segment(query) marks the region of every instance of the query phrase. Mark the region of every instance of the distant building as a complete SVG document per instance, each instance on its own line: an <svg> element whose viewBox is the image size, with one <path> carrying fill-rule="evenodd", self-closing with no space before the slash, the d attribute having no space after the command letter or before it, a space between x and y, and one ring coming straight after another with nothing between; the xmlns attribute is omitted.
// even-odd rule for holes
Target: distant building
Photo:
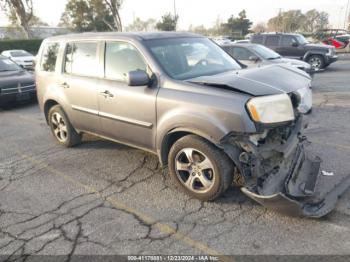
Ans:
<svg viewBox="0 0 350 262"><path fill-rule="evenodd" d="M66 28L58 27L43 26L40 26L36 27L31 27L31 31L33 38L39 38L41 39L52 36L57 35L67 34L71 32L71 30ZM4 26L0 26L0 39L23 39L24 37L22 29L18 27Z"/></svg>

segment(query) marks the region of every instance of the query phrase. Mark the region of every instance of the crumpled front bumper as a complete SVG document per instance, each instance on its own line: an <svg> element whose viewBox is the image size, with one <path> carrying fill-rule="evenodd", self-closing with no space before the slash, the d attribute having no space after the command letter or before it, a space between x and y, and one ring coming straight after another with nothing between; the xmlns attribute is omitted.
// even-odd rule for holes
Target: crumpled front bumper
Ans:
<svg viewBox="0 0 350 262"><path fill-rule="evenodd" d="M224 147L224 151L229 155L234 162L246 181L245 186L240 189L244 194L266 207L291 216L301 216L318 218L326 215L334 209L339 198L350 186L350 176L343 179L333 187L335 177L323 176L320 170L322 160L318 157L312 157L305 149L306 138L301 135L302 123L302 118L295 125L288 139L283 143L266 143L260 146L255 145L244 138L238 143L241 147ZM238 137L232 139L237 141Z"/></svg>
<svg viewBox="0 0 350 262"><path fill-rule="evenodd" d="M259 189L258 186L252 188L242 187L241 189L244 194L266 207L291 216L301 216L319 218L328 214L334 209L339 198L350 186L350 176L343 179L335 186L330 188L322 182L323 177L320 171L320 166L321 160L318 158L308 159L302 146L300 145L295 157L295 166L292 166L291 172L285 177L283 182L278 191L272 194L264 194L264 188ZM268 183L275 183L276 181L272 182L265 182L265 187L269 187Z"/></svg>

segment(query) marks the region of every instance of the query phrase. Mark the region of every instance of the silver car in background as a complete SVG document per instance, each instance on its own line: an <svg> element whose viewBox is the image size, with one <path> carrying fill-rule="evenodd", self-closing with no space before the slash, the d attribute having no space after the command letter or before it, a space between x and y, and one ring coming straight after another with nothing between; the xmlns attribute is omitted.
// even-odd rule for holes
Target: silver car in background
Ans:
<svg viewBox="0 0 350 262"><path fill-rule="evenodd" d="M2 55L7 57L18 64L19 65L23 68L28 70L32 70L34 69L35 57L30 53L24 50L6 50L2 52Z"/></svg>
<svg viewBox="0 0 350 262"><path fill-rule="evenodd" d="M310 74L312 71L311 66L307 63L303 61L295 59L285 58L280 55L274 51L262 45L249 43L230 43L221 45L222 48L233 57L243 64L249 68L269 65L276 64L282 64L291 66L302 70Z"/></svg>

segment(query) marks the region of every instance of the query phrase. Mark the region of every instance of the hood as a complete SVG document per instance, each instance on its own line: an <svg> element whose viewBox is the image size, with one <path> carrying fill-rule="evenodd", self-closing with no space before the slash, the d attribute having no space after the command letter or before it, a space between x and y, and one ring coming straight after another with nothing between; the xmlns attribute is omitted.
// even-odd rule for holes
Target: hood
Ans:
<svg viewBox="0 0 350 262"><path fill-rule="evenodd" d="M23 70L24 71L14 71L4 72L0 72L0 89L5 87L9 87L16 86L20 83L21 85L25 85L34 84L34 75Z"/></svg>
<svg viewBox="0 0 350 262"><path fill-rule="evenodd" d="M225 72L217 75L199 77L187 80L189 82L211 86L221 87L226 89L230 89L255 96L272 95L292 92L302 88L310 86L311 82L310 76L306 73L296 68L280 65L270 65L264 67Z"/></svg>
<svg viewBox="0 0 350 262"><path fill-rule="evenodd" d="M333 48L333 46L322 44L312 44L309 43L304 45L305 46L307 50L316 49L328 50L332 48Z"/></svg>
<svg viewBox="0 0 350 262"><path fill-rule="evenodd" d="M22 57L12 57L11 59L16 62L17 61L22 61L20 62L25 61L34 61L34 57L32 56L24 56Z"/></svg>
<svg viewBox="0 0 350 262"><path fill-rule="evenodd" d="M285 58L281 58L277 59L269 60L266 61L272 64L287 64L299 67L310 68L311 66L307 63L301 60Z"/></svg>

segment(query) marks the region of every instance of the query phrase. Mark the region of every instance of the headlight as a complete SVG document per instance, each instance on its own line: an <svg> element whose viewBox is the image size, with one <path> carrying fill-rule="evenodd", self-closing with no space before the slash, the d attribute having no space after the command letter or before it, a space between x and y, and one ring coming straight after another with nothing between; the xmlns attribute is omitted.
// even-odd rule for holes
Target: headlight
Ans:
<svg viewBox="0 0 350 262"><path fill-rule="evenodd" d="M247 108L253 120L257 122L265 124L269 124L289 121L294 120L294 113L292 103L290 97L286 94L279 94L281 95L276 95L259 97L253 98L249 100L247 104Z"/></svg>
<svg viewBox="0 0 350 262"><path fill-rule="evenodd" d="M302 88L297 90L296 92L300 99L300 102L297 109L298 109L299 112L304 114L308 112L309 112L312 107L312 90L308 87L304 88Z"/></svg>

